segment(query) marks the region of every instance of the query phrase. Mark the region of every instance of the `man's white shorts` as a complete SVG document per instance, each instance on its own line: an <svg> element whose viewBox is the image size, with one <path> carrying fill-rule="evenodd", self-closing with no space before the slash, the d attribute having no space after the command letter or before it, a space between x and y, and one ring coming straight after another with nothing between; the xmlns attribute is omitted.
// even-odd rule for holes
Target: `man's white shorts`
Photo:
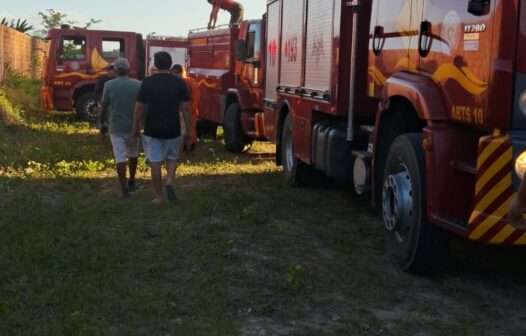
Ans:
<svg viewBox="0 0 526 336"><path fill-rule="evenodd" d="M181 137L170 139L163 139L155 138L144 135L142 137L142 142L145 153L145 156L148 161L154 163L160 163L166 160L175 161L179 158L179 155L181 143Z"/></svg>
<svg viewBox="0 0 526 336"><path fill-rule="evenodd" d="M111 134L110 137L113 149L115 159L116 163L123 163L127 162L127 158L138 158L138 140L131 134Z"/></svg>

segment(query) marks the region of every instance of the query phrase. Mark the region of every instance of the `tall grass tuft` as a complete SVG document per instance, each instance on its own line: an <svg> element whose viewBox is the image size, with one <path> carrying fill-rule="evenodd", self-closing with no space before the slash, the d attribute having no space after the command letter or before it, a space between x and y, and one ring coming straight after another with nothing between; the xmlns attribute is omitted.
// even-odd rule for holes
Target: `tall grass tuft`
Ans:
<svg viewBox="0 0 526 336"><path fill-rule="evenodd" d="M29 78L7 67L6 72L6 78L2 85L4 92L9 98L10 101L16 106L24 108L38 108L39 104L39 92L42 85L42 81L34 78Z"/></svg>

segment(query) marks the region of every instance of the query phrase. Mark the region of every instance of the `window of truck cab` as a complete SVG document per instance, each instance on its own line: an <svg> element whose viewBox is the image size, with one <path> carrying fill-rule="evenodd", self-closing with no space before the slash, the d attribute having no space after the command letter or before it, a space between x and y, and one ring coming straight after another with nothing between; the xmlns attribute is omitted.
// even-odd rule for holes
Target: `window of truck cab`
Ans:
<svg viewBox="0 0 526 336"><path fill-rule="evenodd" d="M261 47L260 43L261 39L261 27L260 23L251 23L248 30L247 35L246 41L247 49L247 60L259 60L261 53Z"/></svg>
<svg viewBox="0 0 526 336"><path fill-rule="evenodd" d="M86 36L62 36L59 47L59 61L69 61L82 60L86 59Z"/></svg>
<svg viewBox="0 0 526 336"><path fill-rule="evenodd" d="M116 59L125 57L125 44L124 39L120 38L102 38L102 44L101 48L102 52L102 56L105 60L112 61Z"/></svg>

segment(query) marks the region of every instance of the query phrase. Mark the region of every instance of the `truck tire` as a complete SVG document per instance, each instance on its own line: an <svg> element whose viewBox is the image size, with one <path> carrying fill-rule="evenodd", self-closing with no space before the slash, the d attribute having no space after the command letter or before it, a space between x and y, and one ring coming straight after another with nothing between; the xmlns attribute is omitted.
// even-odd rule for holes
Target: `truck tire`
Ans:
<svg viewBox="0 0 526 336"><path fill-rule="evenodd" d="M239 103L234 103L229 105L225 113L223 124L224 136L225 143L227 148L230 152L237 153L241 153L247 151L251 147L252 141L247 138L243 133L241 122L241 111Z"/></svg>
<svg viewBox="0 0 526 336"><path fill-rule="evenodd" d="M426 176L424 154L421 146L422 142L422 133L413 133L398 136L390 148L386 163L383 179L382 201L381 206L382 217L386 238L388 252L393 256L398 265L402 270L414 273L432 273L440 270L448 254L450 243L450 235L438 227L430 223L427 218Z"/></svg>
<svg viewBox="0 0 526 336"><path fill-rule="evenodd" d="M283 129L281 133L282 137L281 142L281 153L284 177L289 184L293 186L306 186L314 177L314 168L298 159L295 154L293 140L292 115L289 113L284 120Z"/></svg>
<svg viewBox="0 0 526 336"><path fill-rule="evenodd" d="M99 103L98 99L95 94L91 92L87 92L82 94L77 100L75 105L76 117L80 120L97 121L99 116L94 110L94 109Z"/></svg>

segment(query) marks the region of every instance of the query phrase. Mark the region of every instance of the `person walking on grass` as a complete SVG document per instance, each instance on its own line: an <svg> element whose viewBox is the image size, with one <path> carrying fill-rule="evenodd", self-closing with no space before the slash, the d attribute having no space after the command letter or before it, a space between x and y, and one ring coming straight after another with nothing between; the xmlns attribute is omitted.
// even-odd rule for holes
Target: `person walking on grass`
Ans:
<svg viewBox="0 0 526 336"><path fill-rule="evenodd" d="M198 115L198 108L200 97L200 92L199 87L195 79L187 76L185 67L179 64L174 64L171 70L172 74L177 77L184 80L187 86L189 92L190 98L190 122L192 130L191 144L189 148L187 146L183 146L183 151L187 152L194 152L197 144L197 131L196 131Z"/></svg>
<svg viewBox="0 0 526 336"><path fill-rule="evenodd" d="M142 142L146 157L150 164L152 182L155 192L155 197L151 203L158 204L162 202L163 195L162 180L162 164L166 164L167 175L165 184L166 194L169 201L177 201L174 185L175 174L182 141L189 146L193 135L190 123L189 94L185 81L172 75L170 71L172 60L169 53L162 51L154 54L154 63L159 72L143 80L135 105L134 134L138 139L141 129L141 120L145 120ZM185 126L188 131L182 140L181 135L180 112L182 113Z"/></svg>
<svg viewBox="0 0 526 336"><path fill-rule="evenodd" d="M107 82L104 87L101 103L101 112L99 118L101 134L105 134L109 131L114 154L121 191L121 196L125 198L129 197L130 191L135 191L136 187L135 177L138 159L138 142L133 133L133 128L134 106L140 87L140 82L134 79L128 78L130 63L124 58L115 59L114 68L117 74L116 78ZM126 177L127 168L129 168L129 181Z"/></svg>
<svg viewBox="0 0 526 336"><path fill-rule="evenodd" d="M106 74L98 80L95 87L94 92L93 92L98 103L93 106L93 111L96 115L100 115L101 109L99 102L100 102L102 97L105 84L109 81L115 78L117 75L115 71L114 66L113 64L109 64L106 68Z"/></svg>
<svg viewBox="0 0 526 336"><path fill-rule="evenodd" d="M214 29L216 25L217 20L217 16L220 9L228 11L231 14L230 27L239 27L243 20L244 9L242 5L236 1L230 0L206 0L213 6L212 9L208 25L208 29Z"/></svg>

